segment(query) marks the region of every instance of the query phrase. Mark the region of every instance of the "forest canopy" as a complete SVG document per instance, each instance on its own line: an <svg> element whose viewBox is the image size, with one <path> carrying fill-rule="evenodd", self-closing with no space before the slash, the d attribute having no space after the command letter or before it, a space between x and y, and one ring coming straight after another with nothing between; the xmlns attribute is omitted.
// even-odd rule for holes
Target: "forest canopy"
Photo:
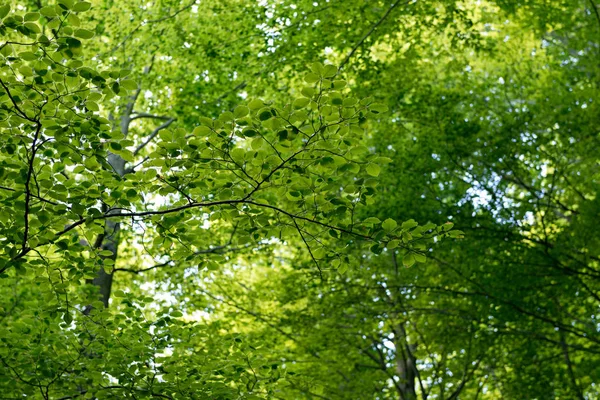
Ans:
<svg viewBox="0 0 600 400"><path fill-rule="evenodd" d="M0 399L366 399L381 400L600 399L600 230L600 6L593 0L437 0L151 0L22 0L0 2Z"/></svg>

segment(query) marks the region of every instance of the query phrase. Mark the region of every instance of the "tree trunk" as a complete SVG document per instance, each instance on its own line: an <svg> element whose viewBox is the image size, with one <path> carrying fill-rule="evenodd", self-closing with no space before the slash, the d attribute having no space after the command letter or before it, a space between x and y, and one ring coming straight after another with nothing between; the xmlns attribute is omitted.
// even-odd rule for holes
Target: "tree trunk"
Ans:
<svg viewBox="0 0 600 400"><path fill-rule="evenodd" d="M106 218L104 233L97 238L94 248L100 250L107 250L113 253L109 256L103 256L102 259L109 259L116 263L120 238L120 223ZM86 283L93 284L99 288L100 297L105 307L108 307L112 289L113 277L113 271L107 272L104 267L100 267L95 278ZM125 160L120 156L109 152L107 159L113 170L122 178L125 174ZM125 110L125 114L121 119L120 128L124 136L127 136L128 131L131 118L130 114L138 92L131 99ZM90 313L91 307L86 307L86 313ZM105 207L104 212L108 211Z"/></svg>
<svg viewBox="0 0 600 400"><path fill-rule="evenodd" d="M416 361L414 354L416 348L416 344L409 344L406 337L406 332L403 325L401 323L395 331L396 363L396 370L400 381L399 384L399 388L401 391L401 395L400 400L414 400L417 398L416 391Z"/></svg>

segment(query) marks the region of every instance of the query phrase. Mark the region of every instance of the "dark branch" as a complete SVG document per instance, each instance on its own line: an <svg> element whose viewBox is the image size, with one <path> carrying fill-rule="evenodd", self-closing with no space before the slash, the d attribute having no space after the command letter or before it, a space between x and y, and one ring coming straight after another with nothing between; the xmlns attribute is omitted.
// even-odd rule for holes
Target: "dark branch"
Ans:
<svg viewBox="0 0 600 400"><path fill-rule="evenodd" d="M166 128L172 124L175 120L175 118L169 118L167 121L155 129L150 136L148 136L144 142L143 142L134 150L133 155L136 155L149 143L158 135L160 131Z"/></svg>
<svg viewBox="0 0 600 400"><path fill-rule="evenodd" d="M182 12L192 7L196 2L196 0L192 0L189 4L178 10L172 14L168 15L164 17L152 20L144 21L140 23L118 44L110 50L110 53L113 53L126 43L139 29L146 25L161 22L173 18Z"/></svg>
<svg viewBox="0 0 600 400"><path fill-rule="evenodd" d="M167 116L163 116L155 115L150 113L142 112L133 112L133 116L131 116L130 120L132 121L138 119L144 118L155 119L167 120L171 119L171 118Z"/></svg>
<svg viewBox="0 0 600 400"><path fill-rule="evenodd" d="M401 2L396 0L390 7L376 23L371 27L369 31L365 33L362 38L358 41L338 67L338 74L345 65L355 53L363 44L368 37L375 31L377 27L381 25L389 15L394 8Z"/></svg>
<svg viewBox="0 0 600 400"><path fill-rule="evenodd" d="M28 166L27 176L25 184L25 201L24 224L24 228L23 241L21 253L24 254L27 248L28 237L29 233L29 223L30 203L32 195L31 193L30 184L34 169L34 163L37 150L38 149L37 142L42 126L38 121L36 130L34 136L31 148L31 153L29 161Z"/></svg>

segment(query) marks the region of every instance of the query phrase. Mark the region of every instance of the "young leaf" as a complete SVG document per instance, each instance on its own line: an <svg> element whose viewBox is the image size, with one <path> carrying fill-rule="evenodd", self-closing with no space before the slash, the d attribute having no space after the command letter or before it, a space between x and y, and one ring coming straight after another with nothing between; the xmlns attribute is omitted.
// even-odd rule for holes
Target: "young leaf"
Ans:
<svg viewBox="0 0 600 400"><path fill-rule="evenodd" d="M397 226L397 225L396 221L390 218L387 218L382 224L382 228L388 233L393 231Z"/></svg>
<svg viewBox="0 0 600 400"><path fill-rule="evenodd" d="M380 174L380 167L376 164L369 164L368 166L367 164L366 170L369 175L376 177Z"/></svg>

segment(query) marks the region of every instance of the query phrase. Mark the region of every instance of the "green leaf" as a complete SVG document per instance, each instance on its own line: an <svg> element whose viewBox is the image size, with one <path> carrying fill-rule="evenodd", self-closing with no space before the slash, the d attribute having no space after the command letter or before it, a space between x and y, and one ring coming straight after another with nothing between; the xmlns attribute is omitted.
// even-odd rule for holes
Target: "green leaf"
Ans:
<svg viewBox="0 0 600 400"><path fill-rule="evenodd" d="M212 132L212 131L209 127L205 126L199 126L193 129L193 135L199 137L203 138L209 136Z"/></svg>
<svg viewBox="0 0 600 400"><path fill-rule="evenodd" d="M369 175L376 177L380 174L380 167L376 164L369 164L368 166L367 164L366 170Z"/></svg>
<svg viewBox="0 0 600 400"><path fill-rule="evenodd" d="M74 0L58 0L58 2L57 2L61 7L62 8L68 10L73 8L74 4Z"/></svg>
<svg viewBox="0 0 600 400"><path fill-rule="evenodd" d="M251 141L251 148L254 150L258 150L262 147L265 142L262 137L258 137Z"/></svg>
<svg viewBox="0 0 600 400"><path fill-rule="evenodd" d="M44 16L49 17L54 17L58 15L56 11L56 10L55 6L47 6L42 8L38 11Z"/></svg>
<svg viewBox="0 0 600 400"><path fill-rule="evenodd" d="M381 246L377 243L370 247L371 252L373 252L375 254L381 254L381 253L383 250Z"/></svg>
<svg viewBox="0 0 600 400"><path fill-rule="evenodd" d="M363 224L377 224L381 222L380 219L379 219L375 217L369 217L362 221Z"/></svg>
<svg viewBox="0 0 600 400"><path fill-rule="evenodd" d="M316 91L314 88L310 87L303 87L301 91L302 95L303 95L306 97L311 98L315 95Z"/></svg>
<svg viewBox="0 0 600 400"><path fill-rule="evenodd" d="M374 113L377 114L384 113L388 111L388 107L384 105L380 104L373 104L369 106L369 110Z"/></svg>
<svg viewBox="0 0 600 400"><path fill-rule="evenodd" d="M119 151L123 148L122 147L120 143L116 142L110 142L109 145L110 146L112 150Z"/></svg>
<svg viewBox="0 0 600 400"><path fill-rule="evenodd" d="M136 90L138 89L138 85L136 82L136 81L129 79L124 79L120 80L120 86L128 90Z"/></svg>
<svg viewBox="0 0 600 400"><path fill-rule="evenodd" d="M11 9L9 4L2 4L4 5L0 5L0 19L2 19L8 15Z"/></svg>
<svg viewBox="0 0 600 400"><path fill-rule="evenodd" d="M215 126L215 122L212 118L204 117L202 117L202 116L198 118L200 122L204 125L208 127L214 128Z"/></svg>
<svg viewBox="0 0 600 400"><path fill-rule="evenodd" d="M99 107L98 104L92 101L86 101L86 108L91 111L99 111Z"/></svg>
<svg viewBox="0 0 600 400"><path fill-rule="evenodd" d="M236 119L244 117L249 114L250 108L242 105L237 107L236 107L234 111L234 115Z"/></svg>
<svg viewBox="0 0 600 400"><path fill-rule="evenodd" d="M310 99L306 98L299 98L295 100L294 99L293 106L296 109L300 109L305 107L310 103Z"/></svg>
<svg viewBox="0 0 600 400"><path fill-rule="evenodd" d="M382 224L382 228L388 233L393 231L397 226L397 225L396 221L390 218L387 218Z"/></svg>
<svg viewBox="0 0 600 400"><path fill-rule="evenodd" d="M414 259L415 257L416 262L423 263L425 263L427 259L427 257L423 254L417 253L413 253Z"/></svg>
<svg viewBox="0 0 600 400"><path fill-rule="evenodd" d="M394 161L390 158L386 157L378 157L373 161L379 164L387 164L392 162Z"/></svg>
<svg viewBox="0 0 600 400"><path fill-rule="evenodd" d="M342 103L344 107L350 107L355 106L358 102L356 99L352 98L345 98L347 99L343 99L343 103Z"/></svg>
<svg viewBox="0 0 600 400"><path fill-rule="evenodd" d="M249 109L254 111L260 108L264 107L264 103L262 100L258 99L251 100L248 104Z"/></svg>
<svg viewBox="0 0 600 400"><path fill-rule="evenodd" d="M231 156L234 161L241 164L242 163L243 163L246 152L244 149L240 148L234 148L230 153Z"/></svg>
<svg viewBox="0 0 600 400"><path fill-rule="evenodd" d="M340 106L343 105L343 99L341 97L337 96L331 98L331 104L336 106Z"/></svg>
<svg viewBox="0 0 600 400"><path fill-rule="evenodd" d="M328 64L329 65L325 65L323 69L322 75L327 78L330 78L336 75L338 70L338 69L336 66Z"/></svg>
<svg viewBox="0 0 600 400"><path fill-rule="evenodd" d="M235 118L233 113L229 111L225 111L227 112L223 112L218 118L220 121L227 122L231 122Z"/></svg>
<svg viewBox="0 0 600 400"><path fill-rule="evenodd" d="M41 29L37 23L31 22L25 22L24 25L30 32L36 33L40 33L41 31Z"/></svg>
<svg viewBox="0 0 600 400"><path fill-rule="evenodd" d="M311 66L311 71L316 74L321 75L323 75L322 74L324 70L324 66L322 63L318 62L314 62Z"/></svg>
<svg viewBox="0 0 600 400"><path fill-rule="evenodd" d="M82 1L77 3L73 6L72 10L78 12L83 12L89 10L91 7L91 3L84 1Z"/></svg>
<svg viewBox="0 0 600 400"><path fill-rule="evenodd" d="M302 196L300 192L298 191L290 191L286 193L286 198L287 196L288 200L294 201L298 201L302 200Z"/></svg>
<svg viewBox="0 0 600 400"><path fill-rule="evenodd" d="M344 88L346 86L347 82L343 80L336 80L334 81L333 82L333 87L335 90L339 90Z"/></svg>
<svg viewBox="0 0 600 400"><path fill-rule="evenodd" d="M454 225L455 224L451 222L447 222L442 225L442 231L446 231L444 232L451 230Z"/></svg>
<svg viewBox="0 0 600 400"><path fill-rule="evenodd" d="M452 230L447 233L448 237L455 238L464 238L464 232L459 230Z"/></svg>
<svg viewBox="0 0 600 400"><path fill-rule="evenodd" d="M30 12L32 13L28 13L22 18L26 21L30 21L33 22L38 20L39 18L40 20L40 13L36 12ZM2 18L1 16L0 18Z"/></svg>
<svg viewBox="0 0 600 400"><path fill-rule="evenodd" d="M259 120L264 121L268 120L273 117L272 113L270 109L263 109L263 110L259 112L258 116Z"/></svg>
<svg viewBox="0 0 600 400"><path fill-rule="evenodd" d="M399 244L399 240L392 240L388 242L386 246L389 249L393 249L397 248Z"/></svg>
<svg viewBox="0 0 600 400"><path fill-rule="evenodd" d="M320 76L314 73L307 73L304 78L305 82L310 83L314 83L320 80Z"/></svg>
<svg viewBox="0 0 600 400"><path fill-rule="evenodd" d="M258 132L254 129L250 128L246 128L242 131L242 135L246 137L254 137L258 135Z"/></svg>
<svg viewBox="0 0 600 400"><path fill-rule="evenodd" d="M418 224L413 218L402 223L402 229L404 230L408 230L418 226Z"/></svg>
<svg viewBox="0 0 600 400"><path fill-rule="evenodd" d="M409 267L411 267L415 262L415 258L413 254L414 253L410 253L406 255L405 255L402 260L403 265L408 268Z"/></svg>

